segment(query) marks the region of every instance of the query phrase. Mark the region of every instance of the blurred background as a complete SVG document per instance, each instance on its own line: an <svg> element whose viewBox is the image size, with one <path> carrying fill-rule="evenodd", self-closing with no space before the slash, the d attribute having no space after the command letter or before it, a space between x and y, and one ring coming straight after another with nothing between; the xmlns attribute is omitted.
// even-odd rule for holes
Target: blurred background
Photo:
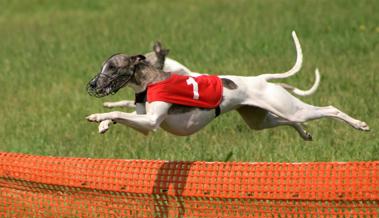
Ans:
<svg viewBox="0 0 379 218"><path fill-rule="evenodd" d="M0 151L48 155L112 158L220 161L336 161L379 160L378 118L379 64L379 1L373 0L312 0L308 1L292 0L236 0L130 1L70 0L60 1L38 0L0 0ZM303 49L304 59L302 71L292 78L282 81L303 89L310 87L314 79L314 68L319 67L321 74L321 84L316 94L301 99L315 105L333 105L352 116L367 122L371 128L371 132L360 132L343 123L330 119L325 119L309 122L306 128L312 133L314 141L305 143L291 127L283 127L260 131L250 130L235 111L220 117L198 133L189 137L177 137L161 130L147 137L125 126L115 125L104 135L97 134L97 125L86 122L85 117L92 113L110 111L102 107L103 101L113 101L134 98L130 89L122 89L116 95L99 99L91 97L86 92L86 84L99 70L104 60L114 53L136 54L150 52L154 41L159 40L171 50L169 55L194 71L211 74L254 75L273 72L283 72L293 65L296 55L291 36L292 29L296 31Z"/></svg>

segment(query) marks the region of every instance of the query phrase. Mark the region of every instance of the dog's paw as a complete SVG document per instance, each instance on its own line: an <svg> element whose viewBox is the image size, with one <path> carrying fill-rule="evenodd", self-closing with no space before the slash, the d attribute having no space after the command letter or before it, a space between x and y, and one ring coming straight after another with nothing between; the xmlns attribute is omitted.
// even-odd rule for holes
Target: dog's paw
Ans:
<svg viewBox="0 0 379 218"><path fill-rule="evenodd" d="M92 114L86 117L86 119L90 122L100 122L102 121L101 116L100 114Z"/></svg>
<svg viewBox="0 0 379 218"><path fill-rule="evenodd" d="M307 141L313 141L313 137L312 136L309 132L305 132L305 135L304 140Z"/></svg>
<svg viewBox="0 0 379 218"><path fill-rule="evenodd" d="M103 134L109 129L110 125L113 121L109 120L105 120L101 122L100 123L98 127L98 132L101 134Z"/></svg>
<svg viewBox="0 0 379 218"><path fill-rule="evenodd" d="M361 121L357 124L356 128L362 131L370 131L370 129L368 125L366 125L368 124L362 121Z"/></svg>
<svg viewBox="0 0 379 218"><path fill-rule="evenodd" d="M312 136L308 131L303 131L305 132L300 133L300 135L304 141L313 141L313 137Z"/></svg>

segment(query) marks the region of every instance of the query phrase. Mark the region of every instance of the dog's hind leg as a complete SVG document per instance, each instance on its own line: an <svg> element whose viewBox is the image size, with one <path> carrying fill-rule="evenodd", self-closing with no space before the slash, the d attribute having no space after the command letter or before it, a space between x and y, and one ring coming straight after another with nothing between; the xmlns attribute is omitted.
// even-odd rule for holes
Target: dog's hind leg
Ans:
<svg viewBox="0 0 379 218"><path fill-rule="evenodd" d="M293 123L302 123L311 120L318 119L324 117L330 117L338 119L343 121L347 123L358 130L366 131L370 130L366 123L359 120L353 118L332 106L323 107L319 107L308 104L293 96L283 88L275 84L269 83L260 85L260 89L252 89L248 92L250 95L243 104L246 105L258 106L258 107L262 108L283 119Z"/></svg>
<svg viewBox="0 0 379 218"><path fill-rule="evenodd" d="M279 117L269 112L267 115L266 120L266 122L262 123L262 126L265 128L270 128L275 127L281 125L287 125L293 127L299 134L303 139L307 141L311 141L313 140L312 136L309 132L305 130L303 124L301 123L292 122Z"/></svg>
<svg viewBox="0 0 379 218"><path fill-rule="evenodd" d="M287 125L293 127L299 134L303 139L307 141L311 141L313 139L312 138L311 134L306 131L300 123L294 123L276 116L266 110L262 109L258 107L248 106L242 106L241 108L237 109L237 110L246 123L251 129L260 130L264 129L271 128L283 125Z"/></svg>
<svg viewBox="0 0 379 218"><path fill-rule="evenodd" d="M324 117L329 117L337 119L345 122L353 127L353 128L364 131L369 131L369 126L364 122L353 118L347 114L341 111L333 106L320 107L304 104L306 107L301 108L295 113L291 116L291 120L300 122L304 122L310 120L318 119Z"/></svg>

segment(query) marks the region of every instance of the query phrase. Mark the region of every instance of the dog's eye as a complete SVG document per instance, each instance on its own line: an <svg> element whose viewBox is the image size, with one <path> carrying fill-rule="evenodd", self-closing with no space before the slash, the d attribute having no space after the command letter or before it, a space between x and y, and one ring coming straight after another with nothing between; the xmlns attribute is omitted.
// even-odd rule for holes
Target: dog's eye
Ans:
<svg viewBox="0 0 379 218"><path fill-rule="evenodd" d="M111 63L108 67L109 70L115 70L117 68L112 64Z"/></svg>

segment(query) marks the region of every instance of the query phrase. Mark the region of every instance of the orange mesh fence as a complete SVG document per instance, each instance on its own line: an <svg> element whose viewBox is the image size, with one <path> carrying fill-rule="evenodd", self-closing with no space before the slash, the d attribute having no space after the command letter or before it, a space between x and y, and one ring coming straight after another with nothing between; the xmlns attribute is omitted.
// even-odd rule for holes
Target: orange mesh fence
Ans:
<svg viewBox="0 0 379 218"><path fill-rule="evenodd" d="M373 162L285 163L190 162L135 160L97 159L48 157L9 153L0 153L0 217L249 217L378 217L379 209L379 161Z"/></svg>

